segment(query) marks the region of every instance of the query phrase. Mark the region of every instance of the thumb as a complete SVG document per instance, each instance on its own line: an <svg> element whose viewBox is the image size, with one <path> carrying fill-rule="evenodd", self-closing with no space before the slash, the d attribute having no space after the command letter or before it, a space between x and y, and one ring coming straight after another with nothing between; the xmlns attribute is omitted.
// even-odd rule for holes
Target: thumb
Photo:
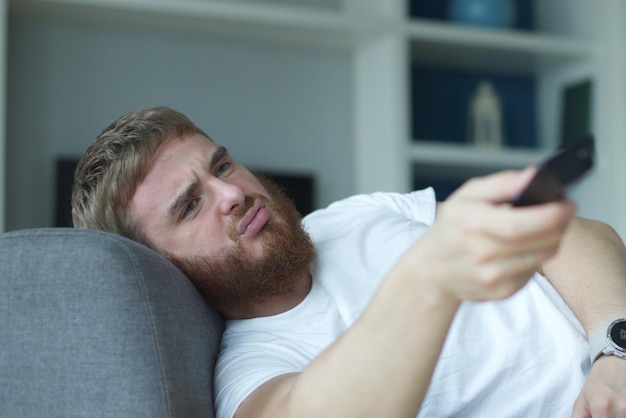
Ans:
<svg viewBox="0 0 626 418"><path fill-rule="evenodd" d="M530 183L537 171L537 167L531 166L521 171L509 170L500 172L482 177L469 180L450 196L454 198L470 199L486 201L493 203L503 203L511 201L520 194Z"/></svg>

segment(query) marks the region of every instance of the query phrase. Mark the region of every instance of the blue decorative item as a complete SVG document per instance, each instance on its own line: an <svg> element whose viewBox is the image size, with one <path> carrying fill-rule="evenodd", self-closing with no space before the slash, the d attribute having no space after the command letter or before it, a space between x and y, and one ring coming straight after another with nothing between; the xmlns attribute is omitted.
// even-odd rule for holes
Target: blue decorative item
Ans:
<svg viewBox="0 0 626 418"><path fill-rule="evenodd" d="M477 26L502 28L503 27L509 27L513 26L516 16L515 0L450 0L448 13L451 20L458 23Z"/></svg>

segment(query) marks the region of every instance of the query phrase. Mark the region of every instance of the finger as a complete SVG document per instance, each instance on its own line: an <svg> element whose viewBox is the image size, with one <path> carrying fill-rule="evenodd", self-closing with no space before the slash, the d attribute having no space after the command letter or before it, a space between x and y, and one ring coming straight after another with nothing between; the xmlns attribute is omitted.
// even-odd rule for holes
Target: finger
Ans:
<svg viewBox="0 0 626 418"><path fill-rule="evenodd" d="M553 221L546 222L543 215L537 215L537 209L519 212L515 209L500 208L473 202L465 202L455 205L451 202L447 202L442 205L442 213L439 219L448 218L448 225L453 225L452 231L457 243L467 243L460 246L465 255L469 257L468 261L477 265L485 264L504 257L514 257L523 258L528 251L534 254L538 262L543 262L555 254L570 217L563 219L557 216ZM546 212L546 208L542 208L541 212Z"/></svg>
<svg viewBox="0 0 626 418"><path fill-rule="evenodd" d="M511 243L499 240L486 236L478 236L472 239L472 244L467 250L471 260L478 266L483 265L501 260L511 260L517 262L522 267L532 267L536 268L547 260L553 257L558 251L561 235L559 234L551 234L547 235L543 235L526 240Z"/></svg>
<svg viewBox="0 0 626 418"><path fill-rule="evenodd" d="M549 259L555 255L557 249L550 249L539 252L537 251L528 251L516 256L509 257L514 260L519 266L519 271L523 273L524 272L529 271L533 273L537 272L540 267L545 260Z"/></svg>
<svg viewBox="0 0 626 418"><path fill-rule="evenodd" d="M480 293L473 296L481 300L494 299L500 299L508 297L526 285L526 284L536 272L540 262L540 259L534 256L532 252L518 255L505 256L483 261L476 261L465 266L459 274L464 274L470 277L474 277L475 281L468 282L473 286L479 285L475 287Z"/></svg>
<svg viewBox="0 0 626 418"><path fill-rule="evenodd" d="M472 222L471 226L494 238L503 242L521 242L545 235L556 234L560 236L566 229L576 211L576 205L566 200L552 203L522 208L513 208L501 205L497 206L484 206L476 209L476 213L472 214Z"/></svg>
<svg viewBox="0 0 626 418"><path fill-rule="evenodd" d="M471 179L464 183L456 192L452 194L451 198L476 199L496 203L510 202L523 191L533 178L537 170L535 167L529 167L520 171L509 170Z"/></svg>
<svg viewBox="0 0 626 418"><path fill-rule="evenodd" d="M558 251L562 234L555 233L553 234L537 236L527 240L516 243L506 245L500 244L493 248L493 258L503 258L507 257L519 259L524 259L527 264L532 264L537 267L553 257Z"/></svg>
<svg viewBox="0 0 626 418"><path fill-rule="evenodd" d="M535 268L529 267L529 264L521 258L504 259L484 267L478 276L482 278L482 286L478 288L479 292L476 296L476 300L487 300L504 299L509 297L524 287L533 276L535 272Z"/></svg>
<svg viewBox="0 0 626 418"><path fill-rule="evenodd" d="M586 406L586 401L582 393L577 399L574 405L573 410L571 417L574 418L592 418L591 414Z"/></svg>
<svg viewBox="0 0 626 418"><path fill-rule="evenodd" d="M503 257L492 263L486 266L487 270L482 274L485 279L484 283L486 287L491 289L491 292L484 294L490 299L501 299L509 297L525 286L528 281L531 280L543 262L555 254L554 250L539 252L529 252L519 255L512 255L508 257ZM491 273L487 272L491 269ZM626 418L626 414L622 417Z"/></svg>

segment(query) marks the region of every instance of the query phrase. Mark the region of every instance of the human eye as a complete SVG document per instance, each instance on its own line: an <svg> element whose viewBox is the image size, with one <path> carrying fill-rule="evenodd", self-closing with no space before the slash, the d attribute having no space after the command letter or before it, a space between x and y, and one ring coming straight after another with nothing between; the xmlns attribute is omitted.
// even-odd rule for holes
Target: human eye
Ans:
<svg viewBox="0 0 626 418"><path fill-rule="evenodd" d="M192 215L196 210L198 205L199 204L198 199L193 199L195 200L192 200L185 206L181 215L181 219L185 219Z"/></svg>
<svg viewBox="0 0 626 418"><path fill-rule="evenodd" d="M228 160L224 160L215 167L214 174L217 177L221 177L227 174L232 170L234 166L233 162Z"/></svg>

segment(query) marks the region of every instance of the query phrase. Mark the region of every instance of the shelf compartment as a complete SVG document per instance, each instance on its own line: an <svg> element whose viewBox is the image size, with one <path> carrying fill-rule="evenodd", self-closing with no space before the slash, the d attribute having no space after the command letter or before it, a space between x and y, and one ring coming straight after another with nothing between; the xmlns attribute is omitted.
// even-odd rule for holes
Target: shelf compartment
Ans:
<svg viewBox="0 0 626 418"><path fill-rule="evenodd" d="M425 138L450 143L470 143L469 132L470 120L469 115L470 103L476 92L476 88L481 81L486 80L492 84L500 100L502 111L502 120L504 146L519 148L536 148L540 146L537 133L536 112L536 89L534 77L522 74L504 74L454 70L422 66L414 66L411 70L411 98L412 134L414 138Z"/></svg>
<svg viewBox="0 0 626 418"><path fill-rule="evenodd" d="M594 44L585 40L527 31L489 29L463 26L449 23L434 22L426 19L414 19L404 27L411 47L411 56L414 62L448 67L516 73L533 74L556 64L589 59L594 53Z"/></svg>

